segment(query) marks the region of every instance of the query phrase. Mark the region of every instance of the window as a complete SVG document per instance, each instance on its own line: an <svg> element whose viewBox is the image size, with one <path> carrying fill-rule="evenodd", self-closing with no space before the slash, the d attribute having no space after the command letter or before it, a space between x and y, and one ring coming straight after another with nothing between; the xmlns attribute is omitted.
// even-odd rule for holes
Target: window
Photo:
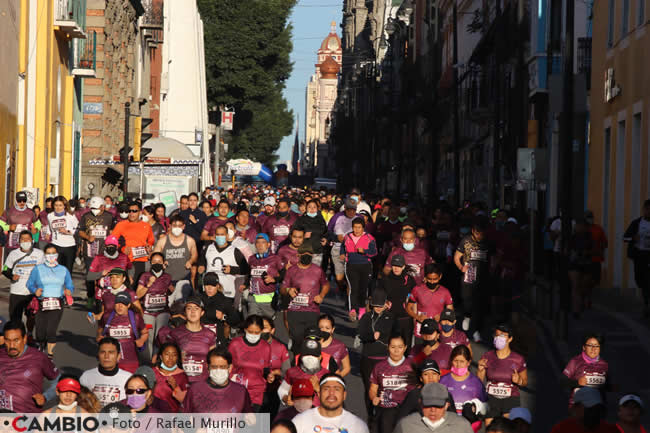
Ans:
<svg viewBox="0 0 650 433"><path fill-rule="evenodd" d="M609 0L608 27L608 34L607 45L610 49L613 45L614 36L615 8L615 0Z"/></svg>
<svg viewBox="0 0 650 433"><path fill-rule="evenodd" d="M604 136L604 155L603 162L604 160L603 175L603 199L602 201L603 205L602 209L603 227L607 234L608 220L609 200L610 178L611 154L611 128L606 128Z"/></svg>
<svg viewBox="0 0 650 433"><path fill-rule="evenodd" d="M645 4L647 0L637 0L637 24L638 26L642 26L645 22Z"/></svg>
<svg viewBox="0 0 650 433"><path fill-rule="evenodd" d="M630 4L630 0L623 0L623 7L621 21L621 38L624 38L627 34L629 30L629 16Z"/></svg>

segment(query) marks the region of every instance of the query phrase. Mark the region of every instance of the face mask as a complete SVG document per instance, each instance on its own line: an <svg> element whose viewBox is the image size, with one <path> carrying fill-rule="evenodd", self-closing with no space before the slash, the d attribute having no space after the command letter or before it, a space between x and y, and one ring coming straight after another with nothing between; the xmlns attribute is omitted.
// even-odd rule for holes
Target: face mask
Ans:
<svg viewBox="0 0 650 433"><path fill-rule="evenodd" d="M76 208L74 207L70 207L70 211L73 212L74 212Z"/></svg>
<svg viewBox="0 0 650 433"><path fill-rule="evenodd" d="M351 196L350 198L356 203L360 202L359 201L359 197L355 196Z"/></svg>
<svg viewBox="0 0 650 433"><path fill-rule="evenodd" d="M69 411L77 407L77 403L75 400L74 402L68 405L58 404L58 408L65 411Z"/></svg>
<svg viewBox="0 0 650 433"><path fill-rule="evenodd" d="M210 372L210 378L215 384L219 385L223 385L227 382L229 375L229 371L226 369L211 369Z"/></svg>
<svg viewBox="0 0 650 433"><path fill-rule="evenodd" d="M452 373L458 376L464 376L466 375L468 371L468 367L461 368L453 367L452 366L451 371Z"/></svg>
<svg viewBox="0 0 650 433"><path fill-rule="evenodd" d="M15 208L20 211L23 211L27 208L26 203L22 202L21 203L15 202Z"/></svg>
<svg viewBox="0 0 650 433"><path fill-rule="evenodd" d="M414 249L415 245L414 243L403 243L403 249L408 252L412 251Z"/></svg>
<svg viewBox="0 0 650 433"><path fill-rule="evenodd" d="M493 342L494 345L497 350L501 350L505 348L507 344L507 338L504 336L501 335L494 337Z"/></svg>
<svg viewBox="0 0 650 433"><path fill-rule="evenodd" d="M294 204L292 204L291 207L291 211L293 211L295 213L300 213L300 210L298 205Z"/></svg>
<svg viewBox="0 0 650 433"><path fill-rule="evenodd" d="M434 339L432 340L427 340L423 341L423 344L426 346L433 346L437 344L438 340L439 339Z"/></svg>
<svg viewBox="0 0 650 433"><path fill-rule="evenodd" d="M313 217L312 218L317 216L317 212L307 212L307 214L309 217Z"/></svg>
<svg viewBox="0 0 650 433"><path fill-rule="evenodd" d="M426 417L422 417L424 424L432 430L436 429L442 425L444 421L444 417L439 420L435 422L434 422L430 420Z"/></svg>
<svg viewBox="0 0 650 433"><path fill-rule="evenodd" d="M144 222L149 222L149 217L146 215L141 215L141 221Z"/></svg>
<svg viewBox="0 0 650 433"><path fill-rule="evenodd" d="M45 264L50 267L53 267L57 265L58 258L58 254L45 254L44 259Z"/></svg>
<svg viewBox="0 0 650 433"><path fill-rule="evenodd" d="M144 394L138 395L140 394L132 394L134 395L129 395L127 398L127 405L133 409L138 409L144 406L146 402L146 395Z"/></svg>
<svg viewBox="0 0 650 433"><path fill-rule="evenodd" d="M32 247L32 242L21 242L20 244L20 248L24 251L29 251Z"/></svg>
<svg viewBox="0 0 650 433"><path fill-rule="evenodd" d="M113 245L108 245L110 246L106 246L104 250L104 255L109 258L113 259L113 258L117 257L118 253L117 249L118 248Z"/></svg>
<svg viewBox="0 0 650 433"><path fill-rule="evenodd" d="M320 369L320 361L318 357L310 355L306 355L308 356L302 356L301 358L301 362L302 364L308 372L317 371Z"/></svg>
<svg viewBox="0 0 650 433"><path fill-rule="evenodd" d="M122 219L127 219L128 217L128 212L122 212L119 214ZM106 208L109 209L109 207Z"/></svg>
<svg viewBox="0 0 650 433"><path fill-rule="evenodd" d="M110 204L106 204L105 202L105 209L111 209L112 205Z"/></svg>
<svg viewBox="0 0 650 433"><path fill-rule="evenodd" d="M236 233L234 230L230 229L229 230L228 228L227 233L228 238L234 238Z"/></svg>
<svg viewBox="0 0 650 433"><path fill-rule="evenodd" d="M268 341L271 337L271 333L267 332L263 332L261 335L261 339L265 341Z"/></svg>
<svg viewBox="0 0 650 433"><path fill-rule="evenodd" d="M79 206L80 209L85 209L86 207L86 203L80 203Z"/></svg>
<svg viewBox="0 0 650 433"><path fill-rule="evenodd" d="M297 412L300 413L312 408L312 400L310 399L300 398L302 399L294 400L294 406Z"/></svg>
<svg viewBox="0 0 650 433"><path fill-rule="evenodd" d="M183 233L183 228L179 227L172 227L171 232L173 235L178 237L179 236Z"/></svg>
<svg viewBox="0 0 650 433"><path fill-rule="evenodd" d="M284 218L288 216L289 212L280 212L278 211L277 213L279 217Z"/></svg>
<svg viewBox="0 0 650 433"><path fill-rule="evenodd" d="M55 216L60 217L65 215L65 211L63 212L54 212Z"/></svg>
<svg viewBox="0 0 650 433"><path fill-rule="evenodd" d="M300 256L300 264L304 265L306 266L311 264L312 262L312 256L308 254L305 254Z"/></svg>
<svg viewBox="0 0 650 433"><path fill-rule="evenodd" d="M154 276L158 277L161 275L162 275L164 268L163 264L157 263L151 265L151 271Z"/></svg>
<svg viewBox="0 0 650 433"><path fill-rule="evenodd" d="M174 371L177 367L177 365L172 365L174 366L169 367L163 362L162 361L160 365L163 370L168 371Z"/></svg>
<svg viewBox="0 0 650 433"><path fill-rule="evenodd" d="M437 289L439 285L439 283L435 283L427 282L426 285L429 288L427 289L433 290Z"/></svg>
<svg viewBox="0 0 650 433"><path fill-rule="evenodd" d="M454 325L448 324L444 325L441 325L441 327L442 331L446 333L452 331L454 329Z"/></svg>
<svg viewBox="0 0 650 433"><path fill-rule="evenodd" d="M254 334L246 332L245 335L246 340L250 343L252 344L256 344L260 341L261 335L262 334Z"/></svg>
<svg viewBox="0 0 650 433"><path fill-rule="evenodd" d="M407 208L405 207L401 207L400 209L400 213L403 215L405 215L407 212Z"/></svg>
<svg viewBox="0 0 650 433"><path fill-rule="evenodd" d="M218 246L222 246L226 244L226 236L220 235L219 235L215 237L215 242L216 242Z"/></svg>
<svg viewBox="0 0 650 433"><path fill-rule="evenodd" d="M400 221L398 220L389 220L389 223L394 224L396 224Z"/></svg>
<svg viewBox="0 0 650 433"><path fill-rule="evenodd" d="M101 213L101 209L91 209L92 214L95 216L97 216Z"/></svg>

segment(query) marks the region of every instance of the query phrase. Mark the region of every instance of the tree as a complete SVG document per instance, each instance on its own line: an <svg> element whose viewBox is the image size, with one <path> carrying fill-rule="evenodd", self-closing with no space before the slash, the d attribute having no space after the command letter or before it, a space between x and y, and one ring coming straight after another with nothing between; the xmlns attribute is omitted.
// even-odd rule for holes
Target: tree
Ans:
<svg viewBox="0 0 650 433"><path fill-rule="evenodd" d="M208 100L210 106L226 105L235 109L236 113L228 157L244 157L271 165L275 162L275 153L283 137L291 133L293 122L293 112L288 109L288 104L282 93L293 66L290 60L292 27L287 20L297 0L197 0L204 26L206 73Z"/></svg>

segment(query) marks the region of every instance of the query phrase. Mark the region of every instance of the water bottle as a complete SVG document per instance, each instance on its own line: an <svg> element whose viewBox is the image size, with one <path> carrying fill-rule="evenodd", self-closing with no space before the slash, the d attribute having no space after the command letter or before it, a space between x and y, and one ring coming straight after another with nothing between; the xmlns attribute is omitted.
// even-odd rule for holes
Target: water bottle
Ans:
<svg viewBox="0 0 650 433"><path fill-rule="evenodd" d="M95 325L96 324L96 320L93 313L92 312L88 312L87 314L88 320L89 320L91 324Z"/></svg>

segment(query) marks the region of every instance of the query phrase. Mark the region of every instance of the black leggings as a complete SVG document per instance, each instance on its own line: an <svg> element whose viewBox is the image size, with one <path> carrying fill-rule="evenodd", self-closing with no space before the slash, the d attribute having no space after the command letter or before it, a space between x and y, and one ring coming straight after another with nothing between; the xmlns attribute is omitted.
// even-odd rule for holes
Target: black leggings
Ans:
<svg viewBox="0 0 650 433"><path fill-rule="evenodd" d="M392 433L397 425L400 406L392 408L388 408L376 407L377 417L376 415L378 429L378 433Z"/></svg>
<svg viewBox="0 0 650 433"><path fill-rule="evenodd" d="M637 251L637 255L634 260L634 275L637 286L642 289L642 294L645 306L647 309L650 301L650 253Z"/></svg>
<svg viewBox="0 0 650 433"><path fill-rule="evenodd" d="M321 313L316 312L294 311L287 311L287 319L289 327L288 331L293 342L292 345L292 352L297 354L300 349L304 338L304 334L308 327L317 327L319 314Z"/></svg>
<svg viewBox="0 0 650 433"><path fill-rule="evenodd" d="M354 264L346 263L345 268L345 274L350 287L349 302L349 308L350 310L354 309L365 308L366 300L368 297L368 286L372 269L372 263L358 264Z"/></svg>
<svg viewBox="0 0 650 433"><path fill-rule="evenodd" d="M471 317L470 326L467 335L471 337L477 330L480 334L483 325L483 321L489 307L488 301L490 296L487 292L489 285L479 282L468 284L461 281L461 285L465 315Z"/></svg>
<svg viewBox="0 0 650 433"><path fill-rule="evenodd" d="M13 322L18 322L22 321L23 313L26 313L26 309L32 299L33 295L24 295L10 294L9 299L9 310L10 320Z"/></svg>
<svg viewBox="0 0 650 433"><path fill-rule="evenodd" d="M56 343L57 332L63 313L63 307L62 309L47 311L39 311L36 315L36 340L39 342Z"/></svg>
<svg viewBox="0 0 650 433"><path fill-rule="evenodd" d="M66 247L56 246L59 255L58 262L60 265L64 266L69 270L70 274L72 274L74 263L76 257L77 247L75 246Z"/></svg>
<svg viewBox="0 0 650 433"><path fill-rule="evenodd" d="M373 409L374 407L371 401L370 401L368 392L370 387L370 378L372 371L377 363L381 362L385 358L379 359L370 358L366 356L362 356L360 364L360 370L361 376L364 386L364 399L366 406L369 421L373 415Z"/></svg>

